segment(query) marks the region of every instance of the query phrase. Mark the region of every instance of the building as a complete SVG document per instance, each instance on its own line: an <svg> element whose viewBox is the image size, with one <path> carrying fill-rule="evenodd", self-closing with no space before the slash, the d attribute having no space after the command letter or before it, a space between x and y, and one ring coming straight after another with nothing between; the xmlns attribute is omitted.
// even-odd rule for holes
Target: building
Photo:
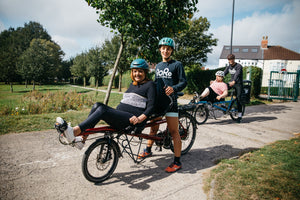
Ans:
<svg viewBox="0 0 300 200"><path fill-rule="evenodd" d="M262 68L263 72L262 87L268 87L270 76L270 72L273 71L283 72L284 71L291 72L295 72L300 69L300 54L298 53L280 46L272 46L268 45L268 38L267 36L262 39L260 47L259 45L254 46L248 45L232 46L232 53L235 55L236 59L235 61L243 66L254 66ZM230 54L230 46L224 46L220 56L219 63L219 67L229 66L228 65L227 55Z"/></svg>

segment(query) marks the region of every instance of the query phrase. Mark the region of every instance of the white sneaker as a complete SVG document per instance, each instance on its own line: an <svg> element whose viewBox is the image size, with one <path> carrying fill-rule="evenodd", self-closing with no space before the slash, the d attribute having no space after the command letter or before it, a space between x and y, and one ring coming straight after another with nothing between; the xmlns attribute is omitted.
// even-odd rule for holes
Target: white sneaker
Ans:
<svg viewBox="0 0 300 200"><path fill-rule="evenodd" d="M69 124L68 127L64 132L67 139L69 143L72 143L74 141L75 137L73 131L73 129Z"/></svg>
<svg viewBox="0 0 300 200"><path fill-rule="evenodd" d="M84 147L84 143L83 142L82 143L83 139L81 136L77 136L76 138L75 136L74 145L74 146L80 150Z"/></svg>
<svg viewBox="0 0 300 200"><path fill-rule="evenodd" d="M61 124L65 123L64 122L64 121L61 117L57 117L56 119L56 123L57 122Z"/></svg>

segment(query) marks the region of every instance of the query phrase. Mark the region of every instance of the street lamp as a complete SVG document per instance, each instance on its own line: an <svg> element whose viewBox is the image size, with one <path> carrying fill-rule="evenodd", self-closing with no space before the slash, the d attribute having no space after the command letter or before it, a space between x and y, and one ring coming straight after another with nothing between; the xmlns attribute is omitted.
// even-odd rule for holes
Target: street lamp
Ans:
<svg viewBox="0 0 300 200"><path fill-rule="evenodd" d="M235 0L233 0L232 13L232 17L231 32L231 37L230 50L230 54L232 54L232 46L233 34L233 30L234 16L234 10Z"/></svg>

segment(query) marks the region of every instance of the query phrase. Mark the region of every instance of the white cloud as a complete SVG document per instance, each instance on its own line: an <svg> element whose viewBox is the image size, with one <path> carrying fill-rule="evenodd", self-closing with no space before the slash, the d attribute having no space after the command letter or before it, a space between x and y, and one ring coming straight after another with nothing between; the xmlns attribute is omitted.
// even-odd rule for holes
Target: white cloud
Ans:
<svg viewBox="0 0 300 200"><path fill-rule="evenodd" d="M110 39L113 35L110 31L110 29L102 26L97 22L98 14L96 14L96 10L88 5L84 0L31 0L12 0L8 1L4 0L0 0L0 28L1 26L1 22L5 24L8 20L10 23L6 30L10 26L15 28L22 26L30 21L34 21L40 23L60 46L66 54L66 59L80 53L85 50L88 50L91 46L99 45L105 41L105 39Z"/></svg>
<svg viewBox="0 0 300 200"><path fill-rule="evenodd" d="M263 36L269 36L269 45L279 45L299 53L300 51L300 28L298 20L300 19L300 1L292 1L291 3L284 6L280 12L274 14L267 12L254 12L252 15L235 21L234 25L233 38L233 45L260 45L261 40ZM214 37L219 39L218 46L214 48L213 54L208 55L208 59L207 66L213 68L217 66L219 57L222 49L224 45L230 45L231 29L231 24L227 24L214 29L209 30L214 34Z"/></svg>

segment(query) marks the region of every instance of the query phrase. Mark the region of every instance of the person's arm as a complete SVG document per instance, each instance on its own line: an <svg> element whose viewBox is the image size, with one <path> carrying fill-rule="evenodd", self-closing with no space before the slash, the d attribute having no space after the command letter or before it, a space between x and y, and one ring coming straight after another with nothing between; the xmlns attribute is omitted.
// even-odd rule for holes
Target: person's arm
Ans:
<svg viewBox="0 0 300 200"><path fill-rule="evenodd" d="M228 94L228 90L227 89L222 93L223 94L216 97L218 100L219 100L226 97Z"/></svg>
<svg viewBox="0 0 300 200"><path fill-rule="evenodd" d="M235 65L238 65L234 68L236 68L236 73L234 74L233 81L231 81L232 85L230 86L233 86L237 81L240 76L241 76L242 72L242 66L238 64Z"/></svg>
<svg viewBox="0 0 300 200"><path fill-rule="evenodd" d="M186 87L187 83L186 77L183 65L182 66L181 62L178 62L177 71L178 78L179 80L178 84L172 86L173 90L173 92L179 92L181 91Z"/></svg>

